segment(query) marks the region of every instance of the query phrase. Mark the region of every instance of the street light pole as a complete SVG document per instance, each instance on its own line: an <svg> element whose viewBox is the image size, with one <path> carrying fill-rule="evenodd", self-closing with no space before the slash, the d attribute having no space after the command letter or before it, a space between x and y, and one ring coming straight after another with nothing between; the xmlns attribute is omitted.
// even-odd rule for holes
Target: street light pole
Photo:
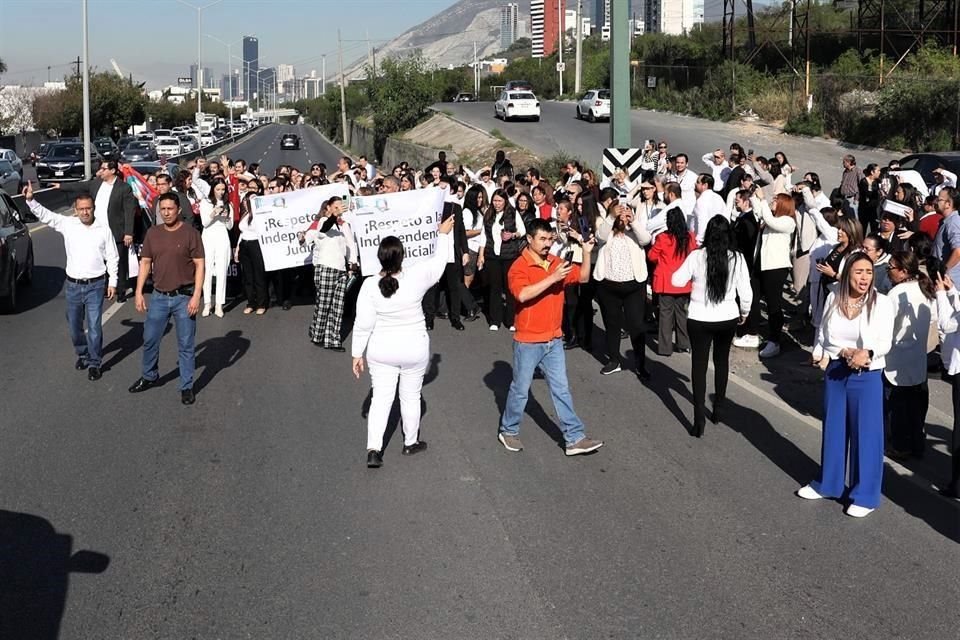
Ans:
<svg viewBox="0 0 960 640"><path fill-rule="evenodd" d="M214 0L205 5L197 6L183 0L176 0L181 3L197 10L197 69L196 73L197 83L197 99L196 118L199 126L199 115L202 109L201 104L203 85L202 56L202 11L215 5L224 0Z"/></svg>
<svg viewBox="0 0 960 640"><path fill-rule="evenodd" d="M88 0L82 0L82 36L83 58L82 85L83 111L84 168L85 180L90 180L92 175L91 156L91 124L89 78L89 54L88 21Z"/></svg>
<svg viewBox="0 0 960 640"><path fill-rule="evenodd" d="M234 121L233 109L234 95L233 89L232 50L232 44L224 41L216 37L206 33L206 36L226 46L228 55L228 73L230 93L229 111L231 126Z"/></svg>

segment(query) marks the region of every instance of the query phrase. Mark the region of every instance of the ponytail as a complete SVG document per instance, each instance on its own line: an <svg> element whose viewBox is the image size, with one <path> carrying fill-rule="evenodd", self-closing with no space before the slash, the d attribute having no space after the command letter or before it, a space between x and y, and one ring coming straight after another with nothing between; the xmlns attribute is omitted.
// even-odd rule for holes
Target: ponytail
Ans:
<svg viewBox="0 0 960 640"><path fill-rule="evenodd" d="M395 275L400 272L404 255L404 250L401 240L395 236L389 236L382 239L378 249L378 258L381 264L383 274L378 283L380 291L384 298L391 298L399 288L399 282Z"/></svg>
<svg viewBox="0 0 960 640"><path fill-rule="evenodd" d="M378 284L380 291L384 298L390 298L399 289L399 282L393 273L388 273L381 277Z"/></svg>

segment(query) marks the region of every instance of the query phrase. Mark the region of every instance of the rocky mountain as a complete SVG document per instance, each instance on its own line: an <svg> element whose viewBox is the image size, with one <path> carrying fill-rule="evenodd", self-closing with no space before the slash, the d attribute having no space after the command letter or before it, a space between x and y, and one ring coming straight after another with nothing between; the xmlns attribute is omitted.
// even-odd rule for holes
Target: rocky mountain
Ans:
<svg viewBox="0 0 960 640"><path fill-rule="evenodd" d="M507 0L461 0L455 4L422 23L410 29L385 45L376 50L377 58L408 55L419 49L428 62L438 67L457 66L473 61L475 41L479 57L491 55L500 51L500 9ZM364 66L368 63L365 55L344 72L349 79L364 78ZM519 19L529 25L529 0L513 0L519 3Z"/></svg>

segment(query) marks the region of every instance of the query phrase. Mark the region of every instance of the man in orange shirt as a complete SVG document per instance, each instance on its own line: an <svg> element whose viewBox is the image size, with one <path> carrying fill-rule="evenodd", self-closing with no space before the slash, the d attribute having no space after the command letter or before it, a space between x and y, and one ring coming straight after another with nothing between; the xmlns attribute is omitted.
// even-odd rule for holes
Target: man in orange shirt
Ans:
<svg viewBox="0 0 960 640"><path fill-rule="evenodd" d="M554 232L548 221L536 218L526 228L527 246L509 269L508 286L517 303L513 377L499 428L498 440L508 451L517 452L523 449L519 436L519 427L526 405L534 371L539 367L546 378L565 440L565 452L567 456L589 453L603 447L603 442L588 438L584 432L584 426L574 410L567 378L561 328L565 286L586 282L589 278L589 262L594 240L583 242L584 268L550 254L550 249L554 241Z"/></svg>

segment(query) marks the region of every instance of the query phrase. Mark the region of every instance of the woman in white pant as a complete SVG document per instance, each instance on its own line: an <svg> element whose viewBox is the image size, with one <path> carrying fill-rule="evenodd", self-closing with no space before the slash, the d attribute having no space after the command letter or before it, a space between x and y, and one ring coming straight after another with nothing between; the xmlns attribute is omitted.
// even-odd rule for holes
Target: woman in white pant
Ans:
<svg viewBox="0 0 960 640"><path fill-rule="evenodd" d="M203 227L202 238L206 260L205 265L203 289L204 305L202 313L204 317L209 316L213 300L212 289L212 280L216 277L215 315L222 318L226 294L227 271L231 257L231 244L229 233L234 223L232 207L227 196L227 184L222 180L217 180L212 184L209 197L200 201L200 214Z"/></svg>
<svg viewBox="0 0 960 640"><path fill-rule="evenodd" d="M373 468L382 466L383 438L399 380L399 397L404 440L403 455L411 455L426 449L427 443L418 439L421 411L420 400L423 378L429 362L430 346L421 303L426 291L438 282L447 264L450 244L443 239L437 241L435 254L428 260L403 269L404 248L399 238L390 235L380 242L378 254L382 269L379 277L365 279L358 296L352 344L353 372L358 380L364 369L364 351L368 361L372 384L372 400L368 415L367 466ZM452 215L439 226L439 233L450 234L455 220Z"/></svg>

